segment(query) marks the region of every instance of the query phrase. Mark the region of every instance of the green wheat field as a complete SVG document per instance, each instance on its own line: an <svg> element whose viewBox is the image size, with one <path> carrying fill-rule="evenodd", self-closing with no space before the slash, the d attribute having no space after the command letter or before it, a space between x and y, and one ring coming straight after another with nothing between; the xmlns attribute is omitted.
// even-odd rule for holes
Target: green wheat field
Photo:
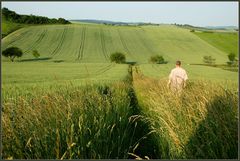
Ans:
<svg viewBox="0 0 240 161"><path fill-rule="evenodd" d="M19 29L6 36L2 40L2 50L12 46L21 48L24 54L13 62L2 56L2 155L3 159L131 159L217 159L238 159L238 71L231 71L223 68L203 65L203 56L210 55L216 59L216 64L223 65L229 60L227 56L231 51L238 55L238 32L217 32L209 33L200 31L192 32L188 29L173 25L119 26L113 26L98 24L74 23L67 25L25 25L20 28L18 24L11 25L4 19L2 23L5 34L11 30L10 26ZM189 79L186 88L181 95L176 95L167 88L168 76L176 60L181 60L183 68L187 71ZM127 64L117 64L109 62L110 53L121 52L126 55ZM168 64L149 64L150 57L157 54L162 55ZM32 54L32 50L38 50L40 57L36 59Z"/></svg>

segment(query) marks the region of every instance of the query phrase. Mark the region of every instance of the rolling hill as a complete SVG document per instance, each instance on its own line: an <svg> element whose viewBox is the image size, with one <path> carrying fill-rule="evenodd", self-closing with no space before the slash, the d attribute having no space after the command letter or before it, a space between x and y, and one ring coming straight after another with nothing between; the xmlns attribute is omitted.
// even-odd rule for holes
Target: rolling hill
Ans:
<svg viewBox="0 0 240 161"><path fill-rule="evenodd" d="M51 19L47 17L32 15L22 15L18 14L15 12L4 7L4 8L1 9L2 13L1 17L2 21L1 20L2 30L2 38L15 31L23 27L30 26L28 25L45 24L70 24L70 22L62 18L55 19Z"/></svg>
<svg viewBox="0 0 240 161"><path fill-rule="evenodd" d="M189 30L169 25L153 26L135 27L119 26L89 25L73 24L71 25L51 25L31 26L23 28L11 34L3 39L3 50L11 46L16 46L21 48L24 52L22 59L29 59L34 57L31 55L32 50L37 49L43 57L51 58L51 60L61 60L73 62L101 63L105 62L109 62L109 55L113 52L119 51L125 53L128 62L147 63L151 55L159 54L164 56L167 61L173 62L177 59L181 60L185 63L202 63L202 57L206 55L210 55L215 58L217 63L225 63L227 60L227 54L223 51L218 49L189 31Z"/></svg>
<svg viewBox="0 0 240 161"><path fill-rule="evenodd" d="M23 27L27 26L26 24L22 24L9 21L8 22L4 16L2 16L2 24L1 22L2 26L2 30L1 33L2 31L1 35L2 33L2 38L6 36L12 32L13 32Z"/></svg>
<svg viewBox="0 0 240 161"><path fill-rule="evenodd" d="M228 32L224 33L216 32L212 33L202 32L195 32L195 34L213 46L224 52L228 54L232 52L233 53L238 57L238 33L236 32Z"/></svg>
<svg viewBox="0 0 240 161"><path fill-rule="evenodd" d="M118 26L100 24L80 23L76 24L61 25L59 24L26 26L13 32L2 39L2 50L14 46L21 48L24 53L22 57L13 62L2 56L2 100L3 146L2 151L4 159L128 159L160 159L219 158L236 159L238 155L237 150L238 142L237 138L238 112L238 73L211 66L201 65L203 56L210 55L215 58L218 65L228 62L227 55L229 51L237 51L237 36L216 36L212 33L190 32L190 29L172 25ZM181 60L189 78L183 93L172 92L167 86L168 76L177 59ZM128 62L124 64L111 63L109 57L112 52L124 52ZM162 55L168 64L149 64L150 56L157 54ZM32 53L33 50L38 50L41 58L35 58Z"/></svg>

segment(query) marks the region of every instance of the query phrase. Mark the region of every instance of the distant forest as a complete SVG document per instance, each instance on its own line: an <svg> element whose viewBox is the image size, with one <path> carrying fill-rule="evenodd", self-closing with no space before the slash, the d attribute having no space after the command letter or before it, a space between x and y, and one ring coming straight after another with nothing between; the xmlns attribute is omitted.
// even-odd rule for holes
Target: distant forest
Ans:
<svg viewBox="0 0 240 161"><path fill-rule="evenodd" d="M11 21L17 23L34 24L69 24L71 23L63 18L57 18L59 19L53 18L51 19L47 17L31 15L20 15L15 12L10 10L7 8L2 8L2 16L4 16L6 20Z"/></svg>

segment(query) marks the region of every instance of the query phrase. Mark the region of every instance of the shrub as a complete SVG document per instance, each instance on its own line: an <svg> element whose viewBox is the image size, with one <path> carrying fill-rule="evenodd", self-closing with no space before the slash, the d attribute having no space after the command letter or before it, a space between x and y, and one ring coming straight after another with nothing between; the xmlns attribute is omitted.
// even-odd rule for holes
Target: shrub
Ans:
<svg viewBox="0 0 240 161"><path fill-rule="evenodd" d="M215 64L215 60L217 59L213 58L211 57L213 56L204 56L203 58L203 62L207 64Z"/></svg>
<svg viewBox="0 0 240 161"><path fill-rule="evenodd" d="M160 64L164 64L165 62L164 58L162 57L164 56L154 55L156 56L151 56L150 61L152 63Z"/></svg>
<svg viewBox="0 0 240 161"><path fill-rule="evenodd" d="M15 57L21 57L23 54L22 50L20 48L14 47L10 47L6 49L2 52L2 54L3 56L8 57L9 57L12 62L14 61Z"/></svg>
<svg viewBox="0 0 240 161"><path fill-rule="evenodd" d="M236 57L235 59L236 55L233 53L229 53L228 56L229 62L226 63L229 65L236 65L237 64Z"/></svg>
<svg viewBox="0 0 240 161"><path fill-rule="evenodd" d="M126 62L126 58L124 54L119 52L114 52L116 53L112 53L110 57L111 62L120 63L125 63Z"/></svg>
<svg viewBox="0 0 240 161"><path fill-rule="evenodd" d="M40 56L39 52L37 50L33 50L32 53L32 54L35 58L39 58Z"/></svg>
<svg viewBox="0 0 240 161"><path fill-rule="evenodd" d="M234 60L235 62L235 58L237 56L233 53L229 53L228 56L229 60L233 62Z"/></svg>

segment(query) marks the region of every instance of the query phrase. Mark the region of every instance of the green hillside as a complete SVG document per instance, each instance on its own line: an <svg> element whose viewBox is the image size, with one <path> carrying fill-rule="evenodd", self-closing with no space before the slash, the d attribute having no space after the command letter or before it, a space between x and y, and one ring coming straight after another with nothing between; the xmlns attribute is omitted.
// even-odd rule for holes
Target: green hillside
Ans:
<svg viewBox="0 0 240 161"><path fill-rule="evenodd" d="M221 50L227 54L231 53L231 52L237 55L238 57L238 33L234 32L230 33L226 32L216 32L212 33L202 32L196 32L193 34L195 34L205 41L217 48Z"/></svg>
<svg viewBox="0 0 240 161"><path fill-rule="evenodd" d="M216 58L216 63L225 63L227 60L226 54L222 51L211 45L186 29L179 28L174 26L163 25L158 27L151 26L139 27L113 26L94 25L82 25L76 24L72 25L47 25L26 27L11 34L3 39L3 49L12 46L20 47L24 52L24 56L20 59L26 59L33 58L32 53L31 55L32 50L37 49L40 53L42 57L49 57L53 60L60 60L75 62L88 62L97 63L109 62L109 55L113 52L119 51L125 53L128 61L140 63L147 63L151 55L158 54L163 55L166 60L173 63L176 59L180 59L185 63L202 63L202 57L205 55L210 55Z"/></svg>
<svg viewBox="0 0 240 161"><path fill-rule="evenodd" d="M11 22L6 20L4 16L2 18L2 24L1 22L2 26L2 32L1 30L2 34L2 38L6 36L12 32L16 31L16 30L26 26L26 24L23 24Z"/></svg>
<svg viewBox="0 0 240 161"><path fill-rule="evenodd" d="M4 8L1 9L2 13L1 17L2 21L1 23L2 27L2 38L6 36L12 32L17 30L23 27L31 25L42 24L70 24L70 22L62 18L56 19L51 19L47 17L38 16L32 15L21 15L4 7Z"/></svg>

